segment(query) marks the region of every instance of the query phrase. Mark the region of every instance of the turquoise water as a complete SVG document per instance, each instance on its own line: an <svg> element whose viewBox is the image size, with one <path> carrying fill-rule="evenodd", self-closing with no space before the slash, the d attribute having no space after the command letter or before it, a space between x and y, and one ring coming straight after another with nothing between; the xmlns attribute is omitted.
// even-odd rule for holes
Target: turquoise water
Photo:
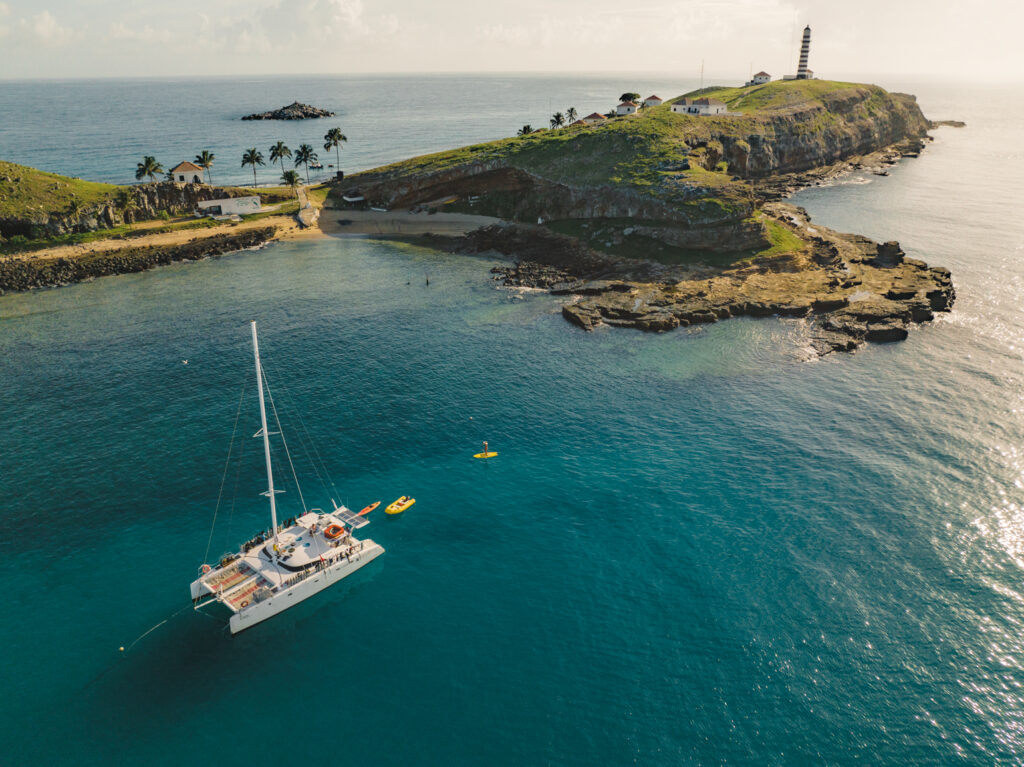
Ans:
<svg viewBox="0 0 1024 767"><path fill-rule="evenodd" d="M0 737L10 764L233 764L315 760L359 764L1017 764L1024 756L1024 511L1022 496L1024 226L1017 217L1024 158L1013 138L1019 121L1013 101L919 88L928 113L968 119L968 129L937 131L935 145L885 178L870 177L797 195L820 223L902 242L908 254L953 268L959 296L955 311L898 343L811 363L799 362L807 326L792 320L738 320L661 335L606 329L587 335L562 320L553 297L496 290L487 271L494 262L363 240L277 243L262 250L0 300L0 492L4 500L0 570L8 597L0 630ZM378 517L363 532L386 547L387 554L331 590L238 637L188 608L188 585L205 550L241 387L250 375L247 320L258 319L271 383L300 409L348 506L413 493L418 504L399 518ZM212 547L217 555L268 524L255 440L240 472L234 512L222 510ZM259 428L250 385L239 432ZM484 464L469 457L485 438L501 456ZM299 462L305 489L323 504L310 465Z"/></svg>

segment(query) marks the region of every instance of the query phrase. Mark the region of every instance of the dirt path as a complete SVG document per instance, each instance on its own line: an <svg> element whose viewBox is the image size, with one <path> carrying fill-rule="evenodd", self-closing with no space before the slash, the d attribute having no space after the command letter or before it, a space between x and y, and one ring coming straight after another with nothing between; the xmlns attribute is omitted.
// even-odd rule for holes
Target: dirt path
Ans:
<svg viewBox="0 0 1024 767"><path fill-rule="evenodd" d="M62 258L75 258L87 254L150 246L180 245L193 240L273 226L278 228L277 239L312 239L324 236L316 227L302 229L292 215L277 215L239 222L229 222L208 228L180 229L168 232L117 239L104 239L81 244L59 246L13 255L13 259L28 260ZM166 221L142 222L134 227L137 231L167 225Z"/></svg>

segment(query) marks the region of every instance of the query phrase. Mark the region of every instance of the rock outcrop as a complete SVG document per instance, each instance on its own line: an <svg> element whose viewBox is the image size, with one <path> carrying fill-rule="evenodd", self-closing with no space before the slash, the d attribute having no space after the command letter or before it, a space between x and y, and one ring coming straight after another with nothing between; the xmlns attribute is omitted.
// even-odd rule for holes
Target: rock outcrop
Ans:
<svg viewBox="0 0 1024 767"><path fill-rule="evenodd" d="M335 113L306 104L298 102L293 103L278 109L261 113L256 113L244 116L240 119L245 121L252 120L295 120L312 119L335 116Z"/></svg>
<svg viewBox="0 0 1024 767"><path fill-rule="evenodd" d="M73 212L65 211L35 212L16 218L0 218L0 236L9 237L20 235L33 238L57 236L63 234L113 228L122 224L154 219L162 213L179 214L192 212L199 201L252 195L255 191L234 187L216 187L203 184L187 184L166 181L120 187L117 199L111 198L99 204L85 206ZM260 195L266 201L289 198L264 194Z"/></svg>
<svg viewBox="0 0 1024 767"><path fill-rule="evenodd" d="M851 351L865 342L903 341L912 325L932 320L936 312L950 311L956 294L948 270L906 257L897 242L877 243L858 235L842 234L816 225L812 227L805 211L790 205L772 203L765 211L810 243L804 251L741 261L727 268L669 265L633 260L617 260L582 246L576 239L555 235L539 226L510 225L492 226L472 233L456 248L471 253L495 251L518 258L512 267L495 267L496 278L509 286L543 288L573 298L561 308L565 319L588 331L602 324L658 332L740 316L806 317L811 323L809 346L817 356L836 351Z"/></svg>

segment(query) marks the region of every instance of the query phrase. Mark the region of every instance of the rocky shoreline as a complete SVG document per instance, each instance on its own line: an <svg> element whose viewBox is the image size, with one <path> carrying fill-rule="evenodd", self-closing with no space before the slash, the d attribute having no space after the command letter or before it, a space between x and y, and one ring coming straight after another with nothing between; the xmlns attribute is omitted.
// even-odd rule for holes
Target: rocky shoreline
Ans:
<svg viewBox="0 0 1024 767"><path fill-rule="evenodd" d="M905 339L912 324L932 321L936 312L950 311L956 296L948 270L906 257L898 242L878 243L858 235L840 233L812 224L804 210L786 203L769 203L764 211L810 244L804 252L752 258L724 269L616 259L589 249L576 240L536 226L507 224L479 229L461 240L444 243L447 249L465 253L498 252L518 259L514 266L494 268L495 278L507 286L539 288L572 298L561 308L565 319L588 331L603 325L658 332L740 316L775 316L807 318L811 322L810 352L819 357L836 351L852 351L866 342L891 342Z"/></svg>
<svg viewBox="0 0 1024 767"><path fill-rule="evenodd" d="M258 120L293 120L314 119L335 116L336 113L298 102L293 103L275 110L243 116L241 120L245 121Z"/></svg>
<svg viewBox="0 0 1024 767"><path fill-rule="evenodd" d="M180 261L195 261L261 245L275 237L278 228L271 226L237 233L194 239L182 245L166 246L131 247L74 258L27 259L23 258L0 258L0 293L61 286L109 275L138 272Z"/></svg>

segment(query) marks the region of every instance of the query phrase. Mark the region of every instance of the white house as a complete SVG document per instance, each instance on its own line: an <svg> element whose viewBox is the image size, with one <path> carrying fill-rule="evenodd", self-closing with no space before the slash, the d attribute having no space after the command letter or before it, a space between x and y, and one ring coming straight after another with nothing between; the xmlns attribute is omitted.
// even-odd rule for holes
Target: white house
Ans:
<svg viewBox="0 0 1024 767"><path fill-rule="evenodd" d="M247 196L243 197L225 198L198 202L197 207L200 215L204 215L216 217L220 216L243 215L260 212L261 208L260 196Z"/></svg>
<svg viewBox="0 0 1024 767"><path fill-rule="evenodd" d="M587 125L599 124L606 121L607 119L605 115L595 112L580 119L580 121Z"/></svg>
<svg viewBox="0 0 1024 767"><path fill-rule="evenodd" d="M635 114L637 112L638 106L634 101L626 101L619 104L616 108L616 113L618 116Z"/></svg>
<svg viewBox="0 0 1024 767"><path fill-rule="evenodd" d="M661 98L655 95L651 95L644 99L643 103L644 107L652 107L659 106L664 102Z"/></svg>
<svg viewBox="0 0 1024 767"><path fill-rule="evenodd" d="M714 115L727 113L727 107L725 103L717 99L704 97L705 98L694 99L684 98L679 100L671 105L671 110L676 113L688 114L702 116Z"/></svg>
<svg viewBox="0 0 1024 767"><path fill-rule="evenodd" d="M764 84L770 82L771 78L770 74L764 71L760 71L752 77L751 81L747 84L754 85L759 85Z"/></svg>
<svg viewBox="0 0 1024 767"><path fill-rule="evenodd" d="M199 184L203 183L203 168L189 161L183 161L170 170L174 182L195 183Z"/></svg>
<svg viewBox="0 0 1024 767"><path fill-rule="evenodd" d="M690 114L696 114L696 109L694 108L692 99L687 98L683 98L671 104L671 111L675 113Z"/></svg>
<svg viewBox="0 0 1024 767"><path fill-rule="evenodd" d="M725 103L717 99L704 97L694 100L693 104L697 107L699 114L703 116L712 115L723 114L727 112L727 107Z"/></svg>

